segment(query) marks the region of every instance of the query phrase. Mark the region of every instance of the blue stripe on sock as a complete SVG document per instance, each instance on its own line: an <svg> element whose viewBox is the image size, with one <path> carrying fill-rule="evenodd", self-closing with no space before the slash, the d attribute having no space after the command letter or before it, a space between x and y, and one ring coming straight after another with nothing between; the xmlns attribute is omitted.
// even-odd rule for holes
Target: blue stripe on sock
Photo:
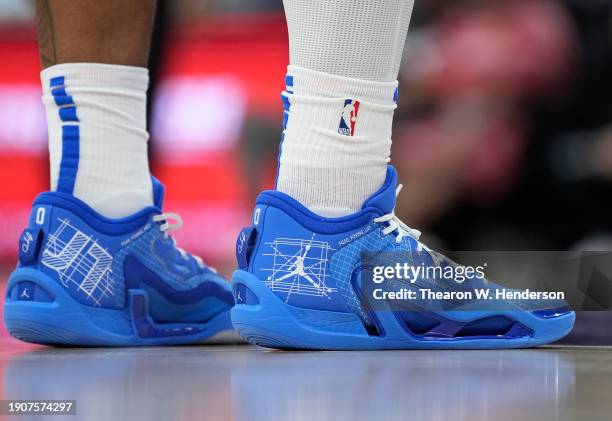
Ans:
<svg viewBox="0 0 612 421"><path fill-rule="evenodd" d="M285 111L289 111L290 107L290 101L288 95L284 95L286 94L284 92L281 96L282 102L283 102L283 106Z"/></svg>
<svg viewBox="0 0 612 421"><path fill-rule="evenodd" d="M64 76L59 76L57 77L51 78L50 83L50 87L61 86L63 86L65 82L65 80Z"/></svg>
<svg viewBox="0 0 612 421"><path fill-rule="evenodd" d="M76 106L66 106L68 107L63 107L59 109L59 113L60 119L64 122L79 122L76 111Z"/></svg>
<svg viewBox="0 0 612 421"><path fill-rule="evenodd" d="M287 74L285 78L286 90L289 94L293 94L293 86L294 80L293 76Z"/></svg>
<svg viewBox="0 0 612 421"><path fill-rule="evenodd" d="M51 92L54 98L56 105L61 106L70 105L74 105L74 102L72 97L66 93L65 87L60 87L52 90Z"/></svg>
<svg viewBox="0 0 612 421"><path fill-rule="evenodd" d="M78 125L74 124L64 124L62 127L62 153L59 171L57 190L64 193L73 194L79 164L80 148L80 130ZM77 111L73 98L67 94L65 86L65 79L63 76L55 77L50 80L51 93L57 106L59 107L58 114L62 122L78 122Z"/></svg>
<svg viewBox="0 0 612 421"><path fill-rule="evenodd" d="M396 88L395 92L394 93L393 100L396 104L397 103L399 95L399 88Z"/></svg>
<svg viewBox="0 0 612 421"><path fill-rule="evenodd" d="M79 126L73 125L64 125L62 128L62 154L59 175L57 190L66 193L73 194L79 162L79 151L80 147L79 142L80 135L79 130Z"/></svg>

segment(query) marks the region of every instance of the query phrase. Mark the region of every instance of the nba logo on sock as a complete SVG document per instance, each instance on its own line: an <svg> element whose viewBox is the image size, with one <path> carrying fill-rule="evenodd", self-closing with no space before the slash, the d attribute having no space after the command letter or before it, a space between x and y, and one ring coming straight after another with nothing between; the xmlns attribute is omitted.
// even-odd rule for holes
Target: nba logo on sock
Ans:
<svg viewBox="0 0 612 421"><path fill-rule="evenodd" d="M358 116L359 109L360 105L360 101L347 99L345 100L338 131L339 134L347 136L353 136L355 132L355 128Z"/></svg>

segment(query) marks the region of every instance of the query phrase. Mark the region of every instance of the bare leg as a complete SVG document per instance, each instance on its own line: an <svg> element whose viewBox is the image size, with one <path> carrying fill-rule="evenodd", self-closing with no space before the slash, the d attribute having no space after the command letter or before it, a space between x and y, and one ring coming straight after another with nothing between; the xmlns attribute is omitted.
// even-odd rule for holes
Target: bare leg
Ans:
<svg viewBox="0 0 612 421"><path fill-rule="evenodd" d="M36 20L38 31L40 56L43 68L62 63L76 63L81 62L113 64L146 67L148 59L149 47L155 11L156 0L69 0L36 0Z"/></svg>

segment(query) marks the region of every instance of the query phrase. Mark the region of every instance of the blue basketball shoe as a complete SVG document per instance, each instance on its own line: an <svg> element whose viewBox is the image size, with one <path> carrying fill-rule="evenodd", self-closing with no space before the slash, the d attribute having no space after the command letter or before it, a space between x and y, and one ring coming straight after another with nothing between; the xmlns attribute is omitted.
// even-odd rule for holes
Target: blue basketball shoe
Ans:
<svg viewBox="0 0 612 421"><path fill-rule="evenodd" d="M232 329L229 312L234 302L228 282L216 274L215 270L204 265L200 259L178 248L168 232L181 226L179 215L161 213L164 190L162 184L153 178L154 205L131 216L119 219L107 219L73 196L59 192L43 192L34 201L29 224L19 240L19 263L9 278L4 313L6 329L15 337L24 341L45 344L88 346L122 346L187 344L201 342L222 331Z"/></svg>
<svg viewBox="0 0 612 421"><path fill-rule="evenodd" d="M389 166L385 185L366 202L360 212L341 218L323 218L311 212L291 197L278 191L265 191L258 197L251 226L243 230L239 236L236 248L239 269L233 274L232 287L236 304L232 311L232 322L237 332L249 342L266 347L281 348L344 350L355 349L474 348L517 348L530 347L553 342L565 336L573 327L575 315L563 300L536 301L506 300L488 309L481 307L482 302L468 301L454 307L448 301L440 300L438 304L419 308L389 304L385 310L377 310L363 289L362 274L367 271L362 259L364 252L374 255L391 254L405 257L404 261L413 266L438 264L444 258L417 241L420 233L404 225L394 214L396 195L397 175L393 167ZM440 280L429 282L429 287L435 291L444 291L447 285ZM492 289L500 287L483 279L483 285Z"/></svg>

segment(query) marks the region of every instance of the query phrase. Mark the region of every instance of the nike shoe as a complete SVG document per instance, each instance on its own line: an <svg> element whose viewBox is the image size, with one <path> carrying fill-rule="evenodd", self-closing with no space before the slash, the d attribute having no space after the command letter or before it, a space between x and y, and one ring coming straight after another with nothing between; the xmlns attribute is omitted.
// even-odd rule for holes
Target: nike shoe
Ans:
<svg viewBox="0 0 612 421"><path fill-rule="evenodd" d="M177 247L169 232L183 225L178 215L162 212L164 187L153 178L154 206L146 208L131 216L119 219L107 219L73 196L58 192L43 192L34 201L29 224L19 240L19 263L9 278L4 313L4 322L9 333L20 340L33 343L82 346L122 346L187 344L201 342L222 331L232 329L229 311L234 303L228 282L194 256Z"/></svg>
<svg viewBox="0 0 612 421"><path fill-rule="evenodd" d="M283 348L345 350L354 349L469 348L517 348L530 347L553 342L565 336L573 327L575 315L564 301L506 301L484 310L478 301L464 302L454 307L450 301L441 300L435 305L417 308L396 306L389 302L385 310L376 309L370 297L362 291L362 275L368 269L362 260L363 254L404 256L404 262L412 266L431 265L445 259L418 241L420 233L404 225L394 214L398 174L389 166L386 181L382 188L366 201L361 211L343 218L325 218L312 213L294 199L278 191L265 191L258 197L251 226L243 230L238 239L236 249L239 268L233 275L232 284L236 305L232 310L232 321L235 329L247 341L264 347ZM435 291L446 291L449 280L429 281L428 287ZM485 279L482 284L491 289L499 288ZM420 285L407 283L408 288ZM463 288L469 288L469 283L463 283Z"/></svg>

